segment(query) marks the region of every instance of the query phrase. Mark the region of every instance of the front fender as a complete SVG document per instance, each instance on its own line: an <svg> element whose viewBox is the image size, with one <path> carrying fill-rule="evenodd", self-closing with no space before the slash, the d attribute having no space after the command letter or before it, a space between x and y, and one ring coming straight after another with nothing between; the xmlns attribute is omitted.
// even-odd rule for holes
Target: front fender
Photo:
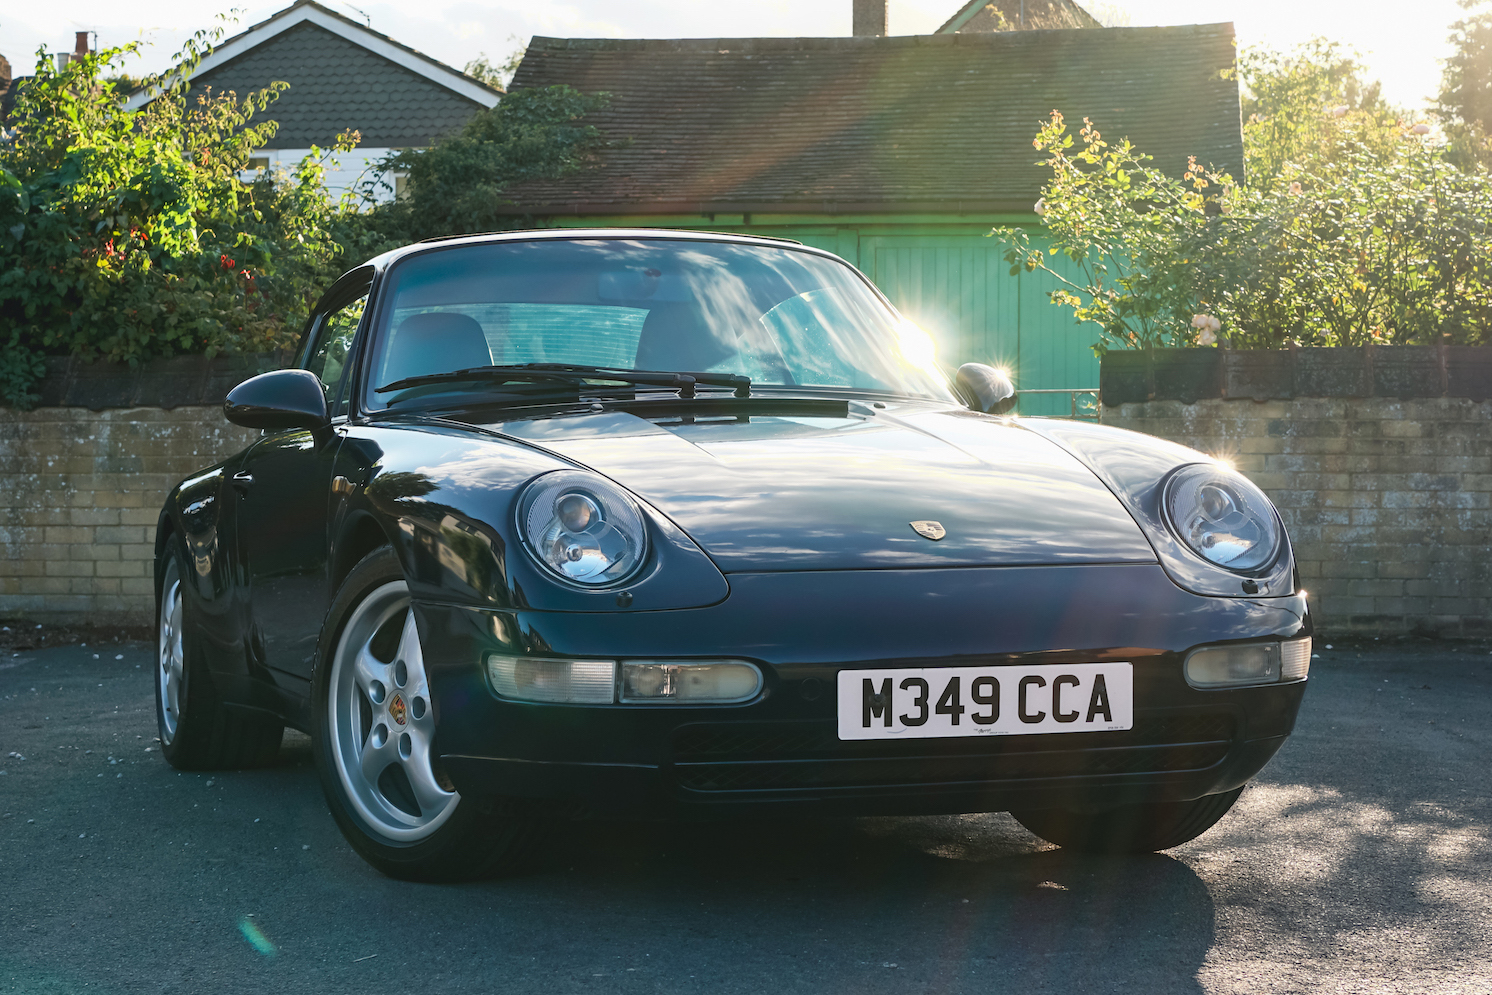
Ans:
<svg viewBox="0 0 1492 995"><path fill-rule="evenodd" d="M730 590L723 574L683 531L665 516L639 499L650 542L649 560L640 574L624 585L599 592L573 588L552 580L524 551L518 537L515 507L518 495L530 480L550 470L574 468L569 462L515 440L442 425L361 426L350 433L343 449L347 463L361 466L360 479L352 480L337 519L340 531L349 532L373 521L395 548L415 599L501 609L598 612L665 610L708 606L724 600Z"/></svg>
<svg viewBox="0 0 1492 995"><path fill-rule="evenodd" d="M1211 456L1162 439L1114 427L1048 419L1028 419L1020 424L1059 446L1084 463L1122 503L1141 528L1168 576L1182 589L1208 597L1236 597L1247 594L1263 598L1287 597L1296 594L1295 563L1289 536L1276 510L1276 517L1284 539L1280 554L1267 572L1247 578L1199 558L1172 533L1161 510L1163 481L1172 470L1187 463L1215 462Z"/></svg>

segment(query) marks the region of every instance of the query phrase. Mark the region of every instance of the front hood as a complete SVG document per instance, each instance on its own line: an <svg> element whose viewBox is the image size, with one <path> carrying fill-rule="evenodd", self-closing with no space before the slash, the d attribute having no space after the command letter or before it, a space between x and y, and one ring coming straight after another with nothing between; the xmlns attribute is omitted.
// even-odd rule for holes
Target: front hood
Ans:
<svg viewBox="0 0 1492 995"><path fill-rule="evenodd" d="M881 412L824 417L763 414L650 418L615 410L499 423L484 426L599 472L637 494L684 529L725 572L1133 562L1155 562L1154 552L1129 514L1089 469L1054 444L1011 423L957 409L895 404ZM932 542L912 529L913 521L936 521L946 530L946 537Z"/></svg>

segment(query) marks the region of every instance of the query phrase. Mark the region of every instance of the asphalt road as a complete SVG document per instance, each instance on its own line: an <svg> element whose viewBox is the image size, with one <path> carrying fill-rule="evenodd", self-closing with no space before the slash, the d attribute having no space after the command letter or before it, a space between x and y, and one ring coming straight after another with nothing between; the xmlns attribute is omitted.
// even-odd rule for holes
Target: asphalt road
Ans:
<svg viewBox="0 0 1492 995"><path fill-rule="evenodd" d="M148 647L56 647L0 658L0 992L376 992L1031 993L1492 992L1492 853L1489 849L1492 658L1487 648L1322 651L1296 734L1223 822L1199 840L1166 854L1127 859L1072 856L1038 842L1005 815L690 826L578 823L553 839L545 866L527 877L468 886L414 886L379 877L345 846L324 807L304 736L288 737L279 768L201 776L172 771L155 748Z"/></svg>

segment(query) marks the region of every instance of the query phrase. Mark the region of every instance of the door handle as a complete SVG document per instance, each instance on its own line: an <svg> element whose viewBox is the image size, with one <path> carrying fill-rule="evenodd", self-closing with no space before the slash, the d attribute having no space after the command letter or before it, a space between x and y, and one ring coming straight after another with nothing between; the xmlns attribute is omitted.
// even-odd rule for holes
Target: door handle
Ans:
<svg viewBox="0 0 1492 995"><path fill-rule="evenodd" d="M241 492L247 492L254 479L252 473L245 471L240 471L231 478L231 483L235 488Z"/></svg>

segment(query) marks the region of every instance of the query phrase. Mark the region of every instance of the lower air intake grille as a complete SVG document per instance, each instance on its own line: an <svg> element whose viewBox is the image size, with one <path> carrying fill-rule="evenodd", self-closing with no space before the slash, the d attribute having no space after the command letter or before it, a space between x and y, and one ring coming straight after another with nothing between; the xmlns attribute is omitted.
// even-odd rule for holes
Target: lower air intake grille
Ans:
<svg viewBox="0 0 1492 995"><path fill-rule="evenodd" d="M699 724L680 728L674 739L674 771L680 785L698 791L758 790L983 782L1056 777L1169 772L1204 769L1224 759L1236 735L1236 722L1231 714L1192 714L1141 719L1134 730L1116 733L1068 734L1003 737L997 740L942 739L888 742L839 742L832 722Z"/></svg>

